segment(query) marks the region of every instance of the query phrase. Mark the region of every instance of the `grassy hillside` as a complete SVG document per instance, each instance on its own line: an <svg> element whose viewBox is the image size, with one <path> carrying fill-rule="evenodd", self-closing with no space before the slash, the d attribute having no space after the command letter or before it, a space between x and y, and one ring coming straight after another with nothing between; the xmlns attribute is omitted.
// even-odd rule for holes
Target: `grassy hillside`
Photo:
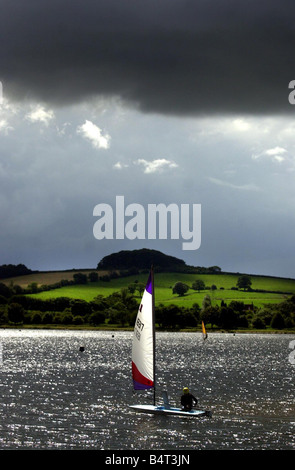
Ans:
<svg viewBox="0 0 295 470"><path fill-rule="evenodd" d="M32 274L14 277L12 277L5 279L1 279L0 282L5 284L8 286L12 284L14 285L18 285L24 288L33 283L37 283L38 286L47 285L52 285L63 280L67 280L72 281L74 274L80 272L84 274L88 274L93 271L95 271L94 267L93 269L70 270L64 271L53 271L37 272ZM100 271L101 275L109 273L106 271Z"/></svg>
<svg viewBox="0 0 295 470"><path fill-rule="evenodd" d="M156 304L162 303L169 304L173 303L189 307L196 303L201 305L205 294L209 293L213 304L220 305L222 300L228 303L232 300L239 300L249 304L253 302L255 306L260 307L267 303L279 303L295 293L295 280L288 279L257 276L251 276L252 284L252 289L258 289L273 292L248 292L233 290L230 289L236 285L239 274L200 274L168 273L155 273L155 290ZM38 298L44 299L60 297L67 297L89 301L98 295L107 296L116 291L131 284L136 280L145 284L147 279L147 274L138 274L136 275L113 279L108 282L99 281L94 283L89 283L85 285L76 285L64 287L31 295ZM190 289L185 296L181 297L172 293L172 287L177 281L181 281L191 286L196 279L200 279L204 281L206 286L211 287L213 284L217 286L217 290L207 290L199 292ZM72 277L76 271L71 272L59 273L44 273L44 278L42 273L26 276L28 284L32 282L38 282L38 284L50 284L56 282L61 279L65 279L65 273ZM54 281L49 282L49 274ZM19 282L15 279L15 283Z"/></svg>

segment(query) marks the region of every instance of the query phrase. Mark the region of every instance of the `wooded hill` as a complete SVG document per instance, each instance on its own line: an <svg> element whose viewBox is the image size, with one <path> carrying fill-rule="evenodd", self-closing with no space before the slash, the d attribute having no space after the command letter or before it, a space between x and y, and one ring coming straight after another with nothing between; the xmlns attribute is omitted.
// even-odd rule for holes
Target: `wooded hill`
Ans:
<svg viewBox="0 0 295 470"><path fill-rule="evenodd" d="M213 266L208 268L204 267L200 267L188 266L183 260L163 253L159 251L143 248L145 249L133 250L131 251L125 250L105 256L97 265L97 270L123 270L134 271L151 269L150 268L153 264L155 272L168 272L203 273L209 273L213 274L221 272L221 269L217 266Z"/></svg>

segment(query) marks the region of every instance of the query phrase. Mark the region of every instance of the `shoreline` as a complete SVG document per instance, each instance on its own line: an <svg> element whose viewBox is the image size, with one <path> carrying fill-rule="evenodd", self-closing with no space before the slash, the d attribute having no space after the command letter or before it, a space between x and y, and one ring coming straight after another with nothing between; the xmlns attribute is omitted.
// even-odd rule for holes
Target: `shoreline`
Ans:
<svg viewBox="0 0 295 470"><path fill-rule="evenodd" d="M8 329L15 330L45 330L88 331L106 331L115 332L113 331L122 332L133 332L134 327L118 327L86 326L88 325L83 326L79 325L75 326L67 325L15 325L4 324L6 325L0 325L0 331ZM264 329L233 329L229 330L221 329L211 329L207 328L207 333L210 334L218 333L227 334L291 334L295 335L295 331L286 329L279 330L279 329L274 330ZM157 329L156 327L156 332L177 333L202 333L202 330L197 328L185 329Z"/></svg>

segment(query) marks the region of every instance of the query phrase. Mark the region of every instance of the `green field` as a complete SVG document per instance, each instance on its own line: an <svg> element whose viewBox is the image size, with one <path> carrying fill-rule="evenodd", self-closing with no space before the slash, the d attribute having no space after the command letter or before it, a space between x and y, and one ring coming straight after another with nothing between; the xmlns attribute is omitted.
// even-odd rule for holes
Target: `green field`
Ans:
<svg viewBox="0 0 295 470"><path fill-rule="evenodd" d="M241 290L231 290L232 287L236 287L237 280L239 276L238 274L200 274L162 273L155 273L155 297L156 305L160 303L168 305L172 303L182 306L191 307L195 302L201 306L205 293L211 296L212 304L220 305L223 299L227 304L233 300L238 300L248 304L253 303L256 307L261 307L265 304L270 303L277 303L281 302L295 293L295 280L257 276L251 276L252 284L252 289L259 289L273 292L245 292ZM42 299L46 299L60 297L67 297L89 301L93 300L98 295L106 296L137 281L145 284L147 280L147 274L140 274L131 276L113 279L109 282L105 282L101 281L84 285L74 285L41 292L31 296ZM200 279L204 281L206 286L210 287L216 284L217 290L206 289L205 291L197 292L190 289L185 296L180 297L176 294L172 294L172 287L178 280L191 286L195 279ZM141 297L136 293L139 299Z"/></svg>

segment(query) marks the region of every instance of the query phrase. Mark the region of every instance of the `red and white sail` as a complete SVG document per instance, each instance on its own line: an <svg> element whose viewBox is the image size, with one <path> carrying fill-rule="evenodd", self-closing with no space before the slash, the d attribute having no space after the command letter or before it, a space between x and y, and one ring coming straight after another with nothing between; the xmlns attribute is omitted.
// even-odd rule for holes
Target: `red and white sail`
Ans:
<svg viewBox="0 0 295 470"><path fill-rule="evenodd" d="M149 389L154 387L154 330L153 307L153 281L152 274L150 274L143 295L141 303L139 307L135 323L133 338L132 353L132 374L134 389L139 390Z"/></svg>

